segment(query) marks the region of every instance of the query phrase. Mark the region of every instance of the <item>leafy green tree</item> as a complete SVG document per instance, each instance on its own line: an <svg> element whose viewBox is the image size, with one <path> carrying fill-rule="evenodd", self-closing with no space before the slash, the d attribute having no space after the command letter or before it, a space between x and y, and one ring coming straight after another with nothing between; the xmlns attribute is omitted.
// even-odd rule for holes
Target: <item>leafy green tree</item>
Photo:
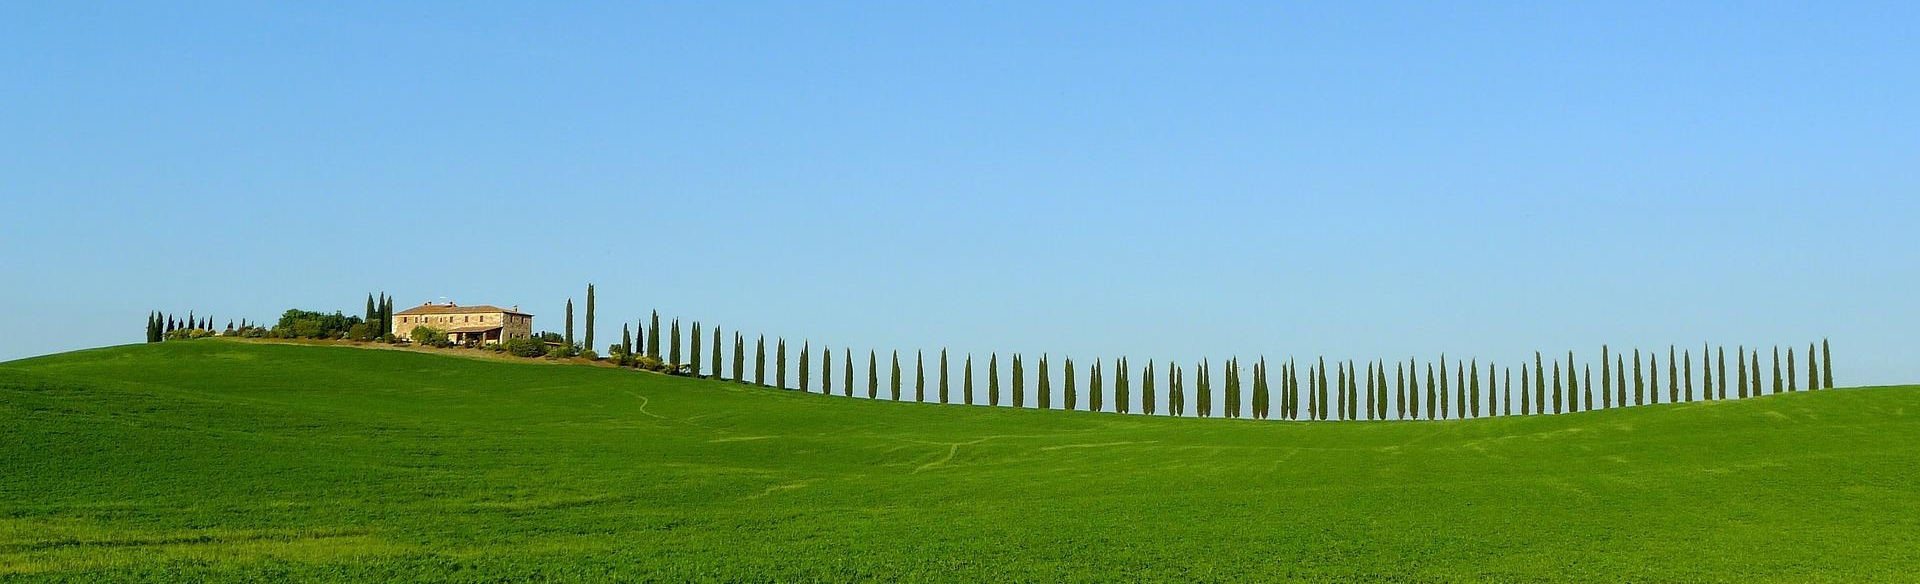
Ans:
<svg viewBox="0 0 1920 584"><path fill-rule="evenodd" d="M988 404L991 406L999 406L1001 393L1000 382L998 371L997 352L990 353L990 358L988 368Z"/></svg>
<svg viewBox="0 0 1920 584"><path fill-rule="evenodd" d="M584 321L585 329L584 334L585 346L590 349L596 347L595 340L595 289L593 284L589 284L587 288L586 298L585 317Z"/></svg>
<svg viewBox="0 0 1920 584"><path fill-rule="evenodd" d="M1830 389L1835 387L1833 382L1832 371L1830 345L1828 339L1822 339L1821 344L1821 361L1819 369L1821 373L1822 379L1821 387L1824 389Z"/></svg>
<svg viewBox="0 0 1920 584"><path fill-rule="evenodd" d="M963 364L963 403L967 405L974 405L973 369L970 354L965 356Z"/></svg>

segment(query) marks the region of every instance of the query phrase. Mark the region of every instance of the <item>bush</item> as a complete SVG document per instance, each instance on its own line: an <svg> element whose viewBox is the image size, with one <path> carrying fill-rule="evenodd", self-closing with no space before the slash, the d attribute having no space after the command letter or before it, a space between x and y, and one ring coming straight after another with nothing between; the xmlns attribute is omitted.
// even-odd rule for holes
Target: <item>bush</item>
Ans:
<svg viewBox="0 0 1920 584"><path fill-rule="evenodd" d="M351 326L346 333L348 339L356 341L370 341L374 340L374 336L372 327L364 323L359 323Z"/></svg>
<svg viewBox="0 0 1920 584"><path fill-rule="evenodd" d="M423 325L414 328L411 332L412 340L419 345L445 348L452 346L444 331Z"/></svg>
<svg viewBox="0 0 1920 584"><path fill-rule="evenodd" d="M598 361L599 357L596 352L590 349L587 349L579 352L578 356L590 360Z"/></svg>
<svg viewBox="0 0 1920 584"><path fill-rule="evenodd" d="M199 329L177 329L164 335L166 340L185 340L206 338L214 336L214 332L209 330Z"/></svg>
<svg viewBox="0 0 1920 584"><path fill-rule="evenodd" d="M664 372L668 370L667 364L662 360L651 356L641 355L636 358L634 366L640 369L644 370Z"/></svg>
<svg viewBox="0 0 1920 584"><path fill-rule="evenodd" d="M521 357L539 357L547 354L547 348L544 342L531 338L514 338L506 341L505 346L507 352L513 355Z"/></svg>

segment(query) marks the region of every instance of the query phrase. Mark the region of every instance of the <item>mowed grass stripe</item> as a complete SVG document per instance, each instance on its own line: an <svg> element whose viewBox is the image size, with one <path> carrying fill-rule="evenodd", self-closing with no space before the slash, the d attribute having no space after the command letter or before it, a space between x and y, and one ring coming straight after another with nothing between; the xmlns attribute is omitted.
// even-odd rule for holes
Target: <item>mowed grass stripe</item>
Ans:
<svg viewBox="0 0 1920 584"><path fill-rule="evenodd" d="M96 349L0 365L0 579L214 581L290 578L315 581L659 580L664 581L1590 581L1906 581L1920 571L1920 387L1852 389L1552 416L1433 422L1255 422L894 403L817 395L626 371L334 347L195 341Z"/></svg>

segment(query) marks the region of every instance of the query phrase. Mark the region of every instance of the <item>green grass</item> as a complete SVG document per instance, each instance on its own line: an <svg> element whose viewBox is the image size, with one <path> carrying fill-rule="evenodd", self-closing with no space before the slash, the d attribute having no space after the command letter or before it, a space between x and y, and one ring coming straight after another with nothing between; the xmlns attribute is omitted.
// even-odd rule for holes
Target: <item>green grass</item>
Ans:
<svg viewBox="0 0 1920 584"><path fill-rule="evenodd" d="M91 350L0 364L0 580L685 581L1465 581L1822 582L1913 581L1920 564L1920 387L1843 390L1555 416L1446 422L1306 423L1202 420L871 402L600 368L474 360L394 351L198 341Z"/></svg>

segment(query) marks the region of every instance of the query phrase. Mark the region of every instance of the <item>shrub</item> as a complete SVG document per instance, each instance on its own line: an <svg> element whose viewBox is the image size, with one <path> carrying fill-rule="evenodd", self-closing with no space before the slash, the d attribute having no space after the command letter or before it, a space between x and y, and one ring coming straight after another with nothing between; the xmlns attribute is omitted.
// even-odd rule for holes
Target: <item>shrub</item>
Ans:
<svg viewBox="0 0 1920 584"><path fill-rule="evenodd" d="M578 356L590 360L596 360L600 359L596 352L590 349L579 351Z"/></svg>
<svg viewBox="0 0 1920 584"><path fill-rule="evenodd" d="M505 342L505 350L510 354L521 357L537 357L544 356L547 352L547 348L544 342L531 338L514 338Z"/></svg>
<svg viewBox="0 0 1920 584"><path fill-rule="evenodd" d="M370 341L374 339L373 328L363 322L350 326L346 334L348 339L359 341Z"/></svg>
<svg viewBox="0 0 1920 584"><path fill-rule="evenodd" d="M423 325L414 328L411 332L412 340L417 344L423 346L430 346L443 348L452 346L444 331Z"/></svg>

